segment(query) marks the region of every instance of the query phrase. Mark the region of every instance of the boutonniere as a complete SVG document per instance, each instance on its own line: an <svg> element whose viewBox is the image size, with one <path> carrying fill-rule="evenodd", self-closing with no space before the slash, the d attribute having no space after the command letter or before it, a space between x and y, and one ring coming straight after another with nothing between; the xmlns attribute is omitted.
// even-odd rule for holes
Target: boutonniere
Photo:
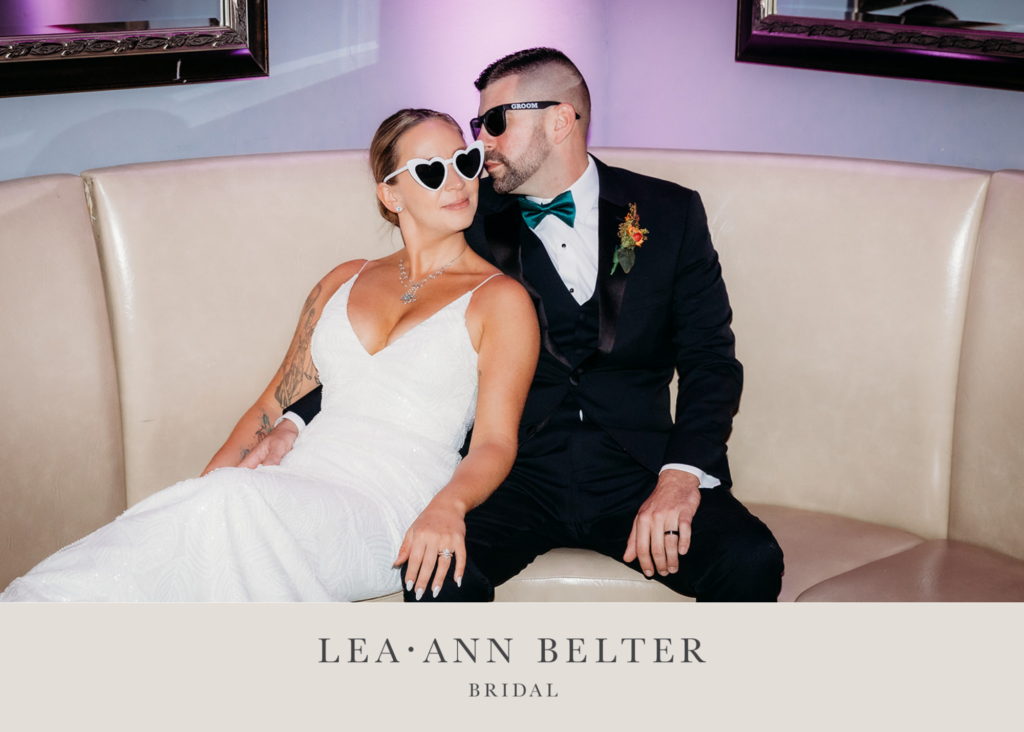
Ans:
<svg viewBox="0 0 1024 732"><path fill-rule="evenodd" d="M619 227L618 232L620 239L620 246L615 250L613 258L613 267L610 274L614 274L620 264L627 275L635 263L635 248L641 246L647 239L648 230L640 228L638 215L636 209L636 204L632 203L629 207L629 212L624 221Z"/></svg>

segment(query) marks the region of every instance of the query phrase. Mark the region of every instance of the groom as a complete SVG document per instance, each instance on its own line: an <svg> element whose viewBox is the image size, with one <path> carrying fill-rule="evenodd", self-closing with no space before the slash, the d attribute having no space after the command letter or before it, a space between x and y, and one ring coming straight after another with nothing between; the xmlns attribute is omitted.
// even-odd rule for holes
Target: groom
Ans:
<svg viewBox="0 0 1024 732"><path fill-rule="evenodd" d="M725 445L740 396L743 370L735 357L730 306L699 194L674 184L607 166L588 154L586 140L591 111L588 87L575 65L558 50L539 48L517 52L490 65L478 78L480 116L472 121L473 134L483 141L489 180L481 181L480 210L466 237L475 250L525 286L534 300L541 327L542 351L521 421L519 453L509 477L486 501L466 515L467 563L460 587L448 576L436 601L493 600L494 588L517 574L537 556L555 547L583 547L611 556L678 592L705 601L774 601L780 591L784 557L771 532L733 496ZM319 409L319 389L290 408L308 421ZM680 377L673 424L668 386L676 370Z"/></svg>

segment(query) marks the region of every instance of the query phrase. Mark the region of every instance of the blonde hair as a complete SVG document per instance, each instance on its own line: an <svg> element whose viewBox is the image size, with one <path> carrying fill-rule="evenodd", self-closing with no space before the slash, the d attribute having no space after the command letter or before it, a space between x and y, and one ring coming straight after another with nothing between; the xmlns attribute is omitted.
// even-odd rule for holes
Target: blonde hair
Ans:
<svg viewBox="0 0 1024 732"><path fill-rule="evenodd" d="M370 146L370 164L375 183L382 183L384 178L401 166L397 158L398 142L404 134L422 122L432 119L439 119L448 123L463 136L461 128L455 120L448 114L428 109L420 109L407 108L398 111L383 121L376 131ZM384 219L397 226L399 221L397 214L387 209L379 198L377 202L379 212Z"/></svg>

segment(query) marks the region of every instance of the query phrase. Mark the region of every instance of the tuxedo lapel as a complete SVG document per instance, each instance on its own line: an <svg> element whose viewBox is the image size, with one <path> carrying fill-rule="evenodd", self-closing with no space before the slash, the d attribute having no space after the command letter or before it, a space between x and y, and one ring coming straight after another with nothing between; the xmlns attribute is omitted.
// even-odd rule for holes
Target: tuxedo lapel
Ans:
<svg viewBox="0 0 1024 732"><path fill-rule="evenodd" d="M519 227L521 220L517 207L510 207L500 212L487 216L484 223L485 237L497 266L506 274L523 283L523 279L520 250Z"/></svg>
<svg viewBox="0 0 1024 732"><path fill-rule="evenodd" d="M599 299L599 313L600 323L598 352L604 355L610 353L614 345L617 330L618 318L627 281L626 273L620 265L612 275L614 253L619 245L618 227L625 219L627 209L601 197L599 204L599 220L598 227L599 249L599 261L597 286Z"/></svg>
<svg viewBox="0 0 1024 732"><path fill-rule="evenodd" d="M627 282L626 272L620 267L612 274L614 252L619 246L618 227L625 219L628 209L625 190L613 172L600 161L594 158L598 168L600 185L598 233L598 266L597 289L599 309L599 334L598 349L581 364L580 368L585 370L593 367L595 363L611 352L614 346L618 325L618 318Z"/></svg>
<svg viewBox="0 0 1024 732"><path fill-rule="evenodd" d="M522 284L533 299L537 313L543 347L559 361L568 367L569 361L554 342L550 335L547 318L542 298L535 288L523 275L522 252L524 246L544 247L542 243L524 222L517 204L485 218L485 234L498 267L506 274L513 277Z"/></svg>

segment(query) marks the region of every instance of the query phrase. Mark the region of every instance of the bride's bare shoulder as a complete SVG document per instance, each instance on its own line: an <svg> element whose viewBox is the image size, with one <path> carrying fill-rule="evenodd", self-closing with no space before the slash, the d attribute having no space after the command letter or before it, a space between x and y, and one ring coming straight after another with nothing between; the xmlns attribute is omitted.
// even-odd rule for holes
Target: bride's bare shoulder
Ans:
<svg viewBox="0 0 1024 732"><path fill-rule="evenodd" d="M320 296L328 299L344 284L350 280L367 264L368 260L362 259L357 259L346 262L339 265L325 275L316 286L320 291Z"/></svg>
<svg viewBox="0 0 1024 732"><path fill-rule="evenodd" d="M532 299L524 287L512 277L496 271L495 275L486 280L474 293L469 315L479 317L484 324L498 322L519 322L529 331L537 327L536 311Z"/></svg>
<svg viewBox="0 0 1024 732"><path fill-rule="evenodd" d="M525 288L514 278L495 269L474 293L474 300L484 306L499 308L509 305L527 305L532 309L533 303Z"/></svg>

